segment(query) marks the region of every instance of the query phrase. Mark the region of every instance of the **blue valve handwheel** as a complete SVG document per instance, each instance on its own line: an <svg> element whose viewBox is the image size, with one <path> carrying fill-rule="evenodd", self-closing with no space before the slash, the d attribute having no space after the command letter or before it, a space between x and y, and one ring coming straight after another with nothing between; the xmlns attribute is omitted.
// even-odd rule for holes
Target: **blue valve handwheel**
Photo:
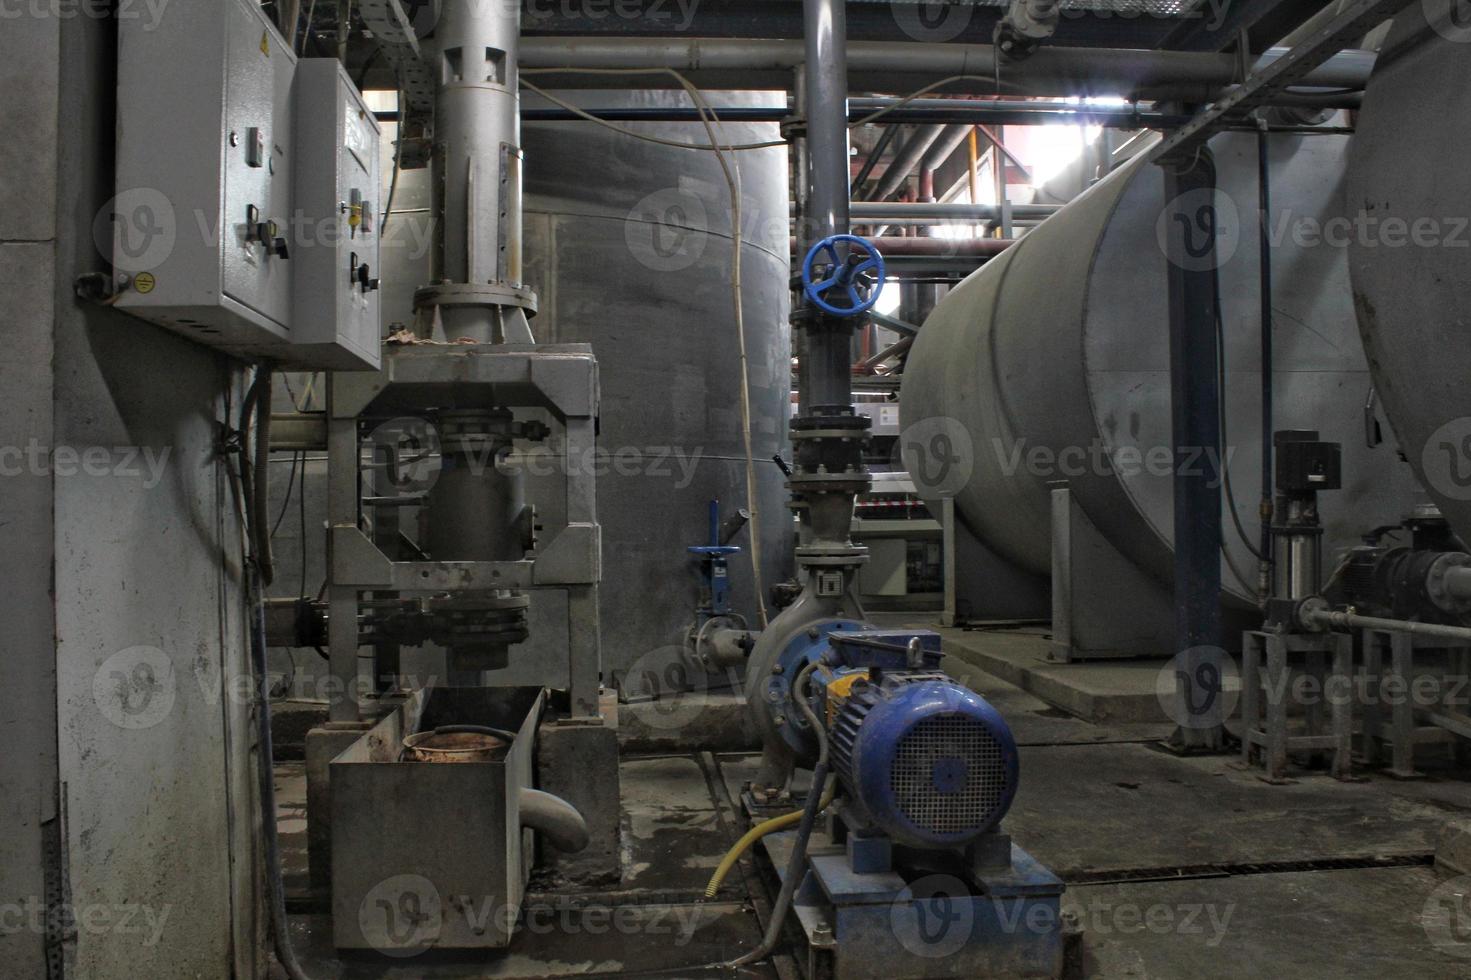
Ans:
<svg viewBox="0 0 1471 980"><path fill-rule="evenodd" d="M853 316L869 310L877 301L885 281L885 265L881 254L873 243L862 237L848 234L841 234L828 237L814 244L805 256L801 276L804 293L812 303L829 314L841 317ZM856 279L868 271L875 275L866 297L859 294ZM827 278L813 282L813 267L824 255L828 269ZM849 247L849 260L840 260L836 245L846 243ZM827 296L835 293L839 302L830 302ZM851 260L856 256L867 256L855 261Z"/></svg>

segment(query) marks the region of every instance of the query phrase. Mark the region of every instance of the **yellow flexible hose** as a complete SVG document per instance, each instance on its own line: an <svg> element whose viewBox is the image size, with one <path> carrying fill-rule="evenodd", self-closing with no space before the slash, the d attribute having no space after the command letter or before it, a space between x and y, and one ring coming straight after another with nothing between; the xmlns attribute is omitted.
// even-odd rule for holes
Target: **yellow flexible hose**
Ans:
<svg viewBox="0 0 1471 980"><path fill-rule="evenodd" d="M706 888L705 897L710 900L715 897L724 880L739 859L750 846L766 835L799 823L803 815L802 809L768 819L754 826L729 850L715 870ZM829 785L820 802L819 813L830 805L836 793L837 780L833 780Z"/></svg>

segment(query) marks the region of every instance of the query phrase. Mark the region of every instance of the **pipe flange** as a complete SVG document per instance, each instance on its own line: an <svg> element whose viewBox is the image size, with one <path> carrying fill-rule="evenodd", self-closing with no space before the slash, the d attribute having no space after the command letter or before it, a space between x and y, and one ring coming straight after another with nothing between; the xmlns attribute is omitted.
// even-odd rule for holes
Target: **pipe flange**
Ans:
<svg viewBox="0 0 1471 980"><path fill-rule="evenodd" d="M1315 595L1299 600L1292 618L1298 627L1306 631L1315 633L1327 631L1328 625L1323 617L1331 611L1328 601L1323 596Z"/></svg>
<svg viewBox="0 0 1471 980"><path fill-rule="evenodd" d="M442 283L419 288L414 295L414 307L415 311L435 307L516 307L525 311L527 316L534 316L538 309L537 293L529 286L507 283L468 284L464 283Z"/></svg>
<svg viewBox="0 0 1471 980"><path fill-rule="evenodd" d="M867 547L856 545L835 546L831 545L809 545L795 547L794 555L797 562L804 566L840 567L845 566L855 567L867 562L869 555Z"/></svg>
<svg viewBox="0 0 1471 980"><path fill-rule="evenodd" d="M1448 552L1437 557L1432 563L1425 576L1425 592L1437 609L1454 616L1463 616L1471 612L1471 597L1456 596L1449 587L1447 579L1451 571L1471 565L1471 555L1461 552Z"/></svg>

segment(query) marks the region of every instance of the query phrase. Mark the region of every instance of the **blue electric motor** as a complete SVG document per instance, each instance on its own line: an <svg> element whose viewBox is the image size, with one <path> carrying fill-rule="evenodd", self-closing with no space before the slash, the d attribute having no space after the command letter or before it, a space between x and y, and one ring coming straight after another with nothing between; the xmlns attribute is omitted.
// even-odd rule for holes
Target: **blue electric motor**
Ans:
<svg viewBox="0 0 1471 980"><path fill-rule="evenodd" d="M932 632L868 630L828 634L829 648L813 678L820 718L828 727L832 768L845 788L860 821L899 844L923 848L956 848L997 827L1013 801L1019 781L1018 752L1010 729L992 704L940 671L939 635Z"/></svg>

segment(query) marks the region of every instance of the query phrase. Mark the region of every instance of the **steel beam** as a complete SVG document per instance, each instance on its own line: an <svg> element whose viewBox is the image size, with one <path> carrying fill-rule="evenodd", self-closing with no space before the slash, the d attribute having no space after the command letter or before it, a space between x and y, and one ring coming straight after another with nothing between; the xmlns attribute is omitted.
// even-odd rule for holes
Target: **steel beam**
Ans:
<svg viewBox="0 0 1471 980"><path fill-rule="evenodd" d="M1187 124L1168 136L1153 151L1154 160L1183 159L1191 155L1217 132L1254 109L1271 103L1273 98L1294 86L1326 84L1317 81L1321 68L1343 52L1345 46L1408 5L1411 0L1352 0L1337 15L1309 33L1302 41L1264 66L1260 65L1243 83L1200 112Z"/></svg>
<svg viewBox="0 0 1471 980"><path fill-rule="evenodd" d="M1174 570L1177 682L1190 718L1177 729L1175 741L1185 748L1215 750L1224 743L1224 719L1220 686L1225 655L1222 645L1221 600L1221 499L1219 473L1220 441L1216 314L1216 226L1214 216L1215 170L1208 149L1187 169L1165 169L1168 276L1172 430L1174 449Z"/></svg>

